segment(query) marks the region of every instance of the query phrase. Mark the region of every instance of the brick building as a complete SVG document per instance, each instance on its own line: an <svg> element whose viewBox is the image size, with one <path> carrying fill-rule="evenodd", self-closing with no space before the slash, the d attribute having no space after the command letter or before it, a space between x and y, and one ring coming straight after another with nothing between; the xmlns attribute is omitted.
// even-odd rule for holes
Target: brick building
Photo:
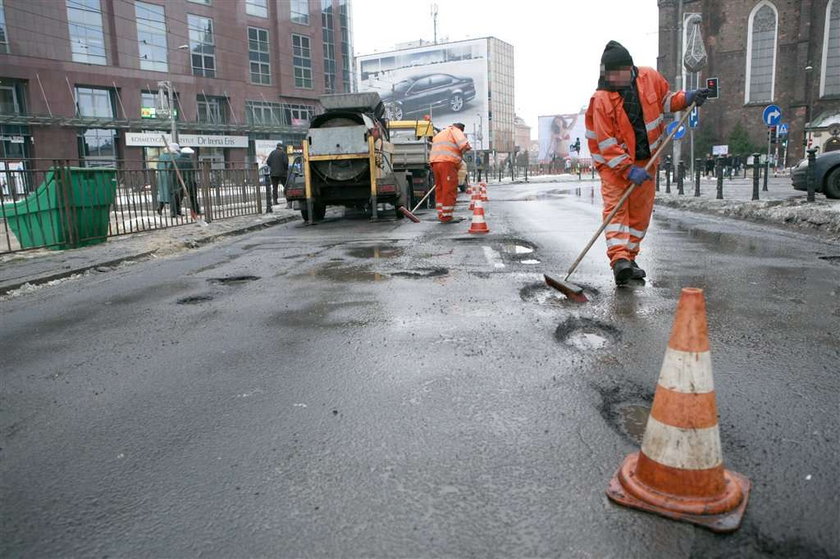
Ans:
<svg viewBox="0 0 840 559"><path fill-rule="evenodd" d="M837 118L840 123L840 0L659 0L659 46L658 69L676 86L679 40L679 13L682 8L684 20L684 38L688 37L692 27L690 22L696 13L701 19L700 29L708 56L708 65L699 74L699 83L703 84L706 77L719 77L720 98L706 104L701 110L699 133L715 144L728 144L733 130L740 123L755 146L767 146L767 129L762 120L762 112L767 105L774 104L781 108L783 122L789 126L788 163L794 163L804 156L803 139L828 150L833 146L831 123ZM696 87L698 76L683 71L682 78L686 87Z"/></svg>
<svg viewBox="0 0 840 559"><path fill-rule="evenodd" d="M174 106L180 142L197 148L199 160L209 160L216 167L253 161L258 144L301 141L320 94L352 90L350 0L0 0L0 159L56 158L79 159L88 165L113 165L117 160L140 161L156 157L161 133L170 133L170 107ZM174 92L172 101L164 84L170 81Z"/></svg>

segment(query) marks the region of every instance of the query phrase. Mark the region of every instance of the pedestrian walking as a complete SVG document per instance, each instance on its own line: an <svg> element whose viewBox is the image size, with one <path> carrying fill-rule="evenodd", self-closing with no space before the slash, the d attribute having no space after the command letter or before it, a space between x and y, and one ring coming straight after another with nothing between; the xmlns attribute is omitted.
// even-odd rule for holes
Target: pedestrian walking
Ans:
<svg viewBox="0 0 840 559"><path fill-rule="evenodd" d="M189 197L190 209L193 219L197 215L201 215L197 193L197 168L195 160L193 156L195 152L191 147L183 147L181 150L176 162ZM177 192L181 192L180 185ZM180 195L179 200L179 205L182 198Z"/></svg>
<svg viewBox="0 0 840 559"><path fill-rule="evenodd" d="M266 162L270 170L270 181L271 185L270 190L267 186L267 212L272 213L272 204L278 205L278 190L284 188L287 179L288 169L288 157L286 153L282 142L278 142L274 150L271 151Z"/></svg>
<svg viewBox="0 0 840 559"><path fill-rule="evenodd" d="M618 286L632 279L643 279L647 274L635 262L650 221L655 193L653 178L657 172L654 166L650 175L645 168L655 150L664 139L664 114L682 110L694 102L701 106L709 94L707 89L671 92L667 80L653 68L636 67L629 52L618 42L610 40L602 54L600 78L586 113L586 137L601 180L604 219L614 209L625 190L632 183L639 185L605 228L607 253Z"/></svg>
<svg viewBox="0 0 840 559"><path fill-rule="evenodd" d="M458 169L464 155L471 147L464 133L465 126L461 123L454 123L433 136L432 148L430 154L430 162L435 179L436 189L436 206L439 222L444 223L451 223L463 220L453 218L458 186Z"/></svg>
<svg viewBox="0 0 840 559"><path fill-rule="evenodd" d="M179 187L173 164L179 155L180 147L178 143L172 142L167 145L167 150L162 153L158 158L157 171L157 195L158 205L157 212L160 216L166 204L170 204L170 217L177 217L180 213L180 206L177 198Z"/></svg>

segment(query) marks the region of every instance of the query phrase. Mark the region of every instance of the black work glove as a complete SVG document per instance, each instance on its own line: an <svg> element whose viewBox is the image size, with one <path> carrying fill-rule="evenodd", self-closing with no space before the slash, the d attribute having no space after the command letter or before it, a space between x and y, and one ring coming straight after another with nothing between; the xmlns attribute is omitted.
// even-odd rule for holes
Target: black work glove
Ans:
<svg viewBox="0 0 840 559"><path fill-rule="evenodd" d="M707 88L699 88L701 89L690 90L686 91L686 101L687 105L690 105L695 102L697 107L702 106L711 92L711 90Z"/></svg>

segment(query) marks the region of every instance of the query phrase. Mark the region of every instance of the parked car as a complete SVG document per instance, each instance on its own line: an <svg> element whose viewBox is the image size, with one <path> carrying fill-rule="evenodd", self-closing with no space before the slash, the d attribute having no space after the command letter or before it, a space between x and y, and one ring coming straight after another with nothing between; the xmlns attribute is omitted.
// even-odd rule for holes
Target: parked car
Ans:
<svg viewBox="0 0 840 559"><path fill-rule="evenodd" d="M817 155L815 165L815 191L823 193L827 198L836 199L840 199L840 151L832 151ZM807 178L808 160L804 159L791 171L791 181L795 190L803 191L807 191Z"/></svg>
<svg viewBox="0 0 840 559"><path fill-rule="evenodd" d="M473 79L468 77L459 77L446 74L427 74L410 77L394 84L391 92L382 94L382 100L385 105L388 118L392 120L402 120L406 115L417 114L429 114L430 108L445 107L449 112L457 113L463 110L468 102L476 97L475 85Z"/></svg>

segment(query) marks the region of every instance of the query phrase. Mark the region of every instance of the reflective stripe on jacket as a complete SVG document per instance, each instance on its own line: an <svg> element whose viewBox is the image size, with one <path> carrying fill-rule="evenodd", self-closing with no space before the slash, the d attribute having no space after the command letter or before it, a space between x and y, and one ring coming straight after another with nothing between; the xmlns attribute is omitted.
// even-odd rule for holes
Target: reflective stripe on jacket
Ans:
<svg viewBox="0 0 840 559"><path fill-rule="evenodd" d="M430 154L430 163L451 161L457 164L461 162L465 151L469 150L470 146L465 135L461 130L453 126L449 126L437 134L433 137L432 148Z"/></svg>
<svg viewBox="0 0 840 559"><path fill-rule="evenodd" d="M586 134L590 151L597 170L603 178L626 183L626 176L630 168L635 162L634 158L636 146L635 135L632 125L624 109L621 93L615 91L597 90L592 97L585 116ZM682 110L687 106L684 91L670 92L667 80L653 68L639 67L636 82L651 151L655 152L664 138L664 113Z"/></svg>

